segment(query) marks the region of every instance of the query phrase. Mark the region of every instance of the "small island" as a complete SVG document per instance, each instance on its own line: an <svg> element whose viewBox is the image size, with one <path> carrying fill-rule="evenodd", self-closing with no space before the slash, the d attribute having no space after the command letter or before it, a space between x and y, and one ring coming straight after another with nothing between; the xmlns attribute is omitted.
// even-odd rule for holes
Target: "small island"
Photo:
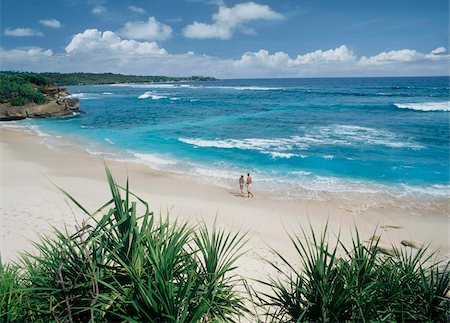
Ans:
<svg viewBox="0 0 450 323"><path fill-rule="evenodd" d="M108 73L40 73L22 72L2 71L0 74L0 121L8 121L33 118L61 117L79 113L79 102L78 98L71 97L69 92L60 86L83 85L92 85L126 83L180 82L205 81L215 81L216 79L212 77L199 76L181 77L155 76L147 76L127 75Z"/></svg>

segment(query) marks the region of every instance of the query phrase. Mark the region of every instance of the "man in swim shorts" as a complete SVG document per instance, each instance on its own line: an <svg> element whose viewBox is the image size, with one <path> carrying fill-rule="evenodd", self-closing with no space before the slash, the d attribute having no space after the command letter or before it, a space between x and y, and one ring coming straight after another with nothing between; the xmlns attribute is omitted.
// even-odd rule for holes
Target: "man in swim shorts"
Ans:
<svg viewBox="0 0 450 323"><path fill-rule="evenodd" d="M249 173L248 172L247 177L246 183L247 189L248 197L253 197L253 193L252 195L251 190L252 179Z"/></svg>

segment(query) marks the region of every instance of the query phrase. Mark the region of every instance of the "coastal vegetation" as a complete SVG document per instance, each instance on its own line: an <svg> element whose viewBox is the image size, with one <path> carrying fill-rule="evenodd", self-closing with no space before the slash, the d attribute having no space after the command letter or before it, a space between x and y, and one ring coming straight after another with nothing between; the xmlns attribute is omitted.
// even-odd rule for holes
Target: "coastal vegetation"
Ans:
<svg viewBox="0 0 450 323"><path fill-rule="evenodd" d="M1 72L1 74L18 76L22 75L33 76L47 80L51 83L61 86L78 85L93 85L104 84L127 83L163 82L178 82L201 81L212 81L216 80L215 78L206 76L175 77L163 76L149 76L127 75L108 73L37 73L5 72Z"/></svg>
<svg viewBox="0 0 450 323"><path fill-rule="evenodd" d="M36 252L24 254L18 264L0 265L0 320L5 322L20 321L53 321L76 322L112 321L141 322L188 322L239 321L244 315L254 321L289 322L364 321L445 321L448 316L448 298L450 275L448 264L436 261L426 248L384 250L379 245L379 237L365 244L356 232L351 246L346 246L338 237L336 245L330 246L326 228L318 238L312 229L291 237L292 244L301 259L294 263L275 250L283 265L282 269L271 261L279 276L260 281L251 281L236 274L237 262L244 252L247 239L246 234L228 232L214 227L209 230L204 223L194 227L150 212L148 204L130 191L128 181L124 187L118 186L108 168L106 169L111 198L95 212L89 212L75 198L63 191L69 199L87 215L87 219L78 225L76 232L56 231L55 236L44 236L40 242L35 243ZM266 287L264 292L259 291L261 284Z"/></svg>
<svg viewBox="0 0 450 323"><path fill-rule="evenodd" d="M37 118L60 117L79 113L79 100L70 96L66 89L59 87L49 78L42 74L36 73L0 72L0 121L6 121L19 120L27 118Z"/></svg>
<svg viewBox="0 0 450 323"><path fill-rule="evenodd" d="M42 104L47 102L48 100L43 91L45 87L51 85L51 80L44 76L36 73L20 73L0 72L0 104L7 104L15 106L22 106L31 103Z"/></svg>

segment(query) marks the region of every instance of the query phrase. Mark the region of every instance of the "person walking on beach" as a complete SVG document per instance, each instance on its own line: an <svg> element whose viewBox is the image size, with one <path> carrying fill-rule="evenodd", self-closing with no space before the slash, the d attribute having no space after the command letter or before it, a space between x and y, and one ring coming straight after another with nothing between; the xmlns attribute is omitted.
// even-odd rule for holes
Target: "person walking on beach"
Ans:
<svg viewBox="0 0 450 323"><path fill-rule="evenodd" d="M246 183L247 189L248 197L253 197L253 193L252 195L251 190L252 179L249 173L248 172L247 177Z"/></svg>
<svg viewBox="0 0 450 323"><path fill-rule="evenodd" d="M243 196L244 196L244 175L241 175L241 177L239 179L240 195Z"/></svg>

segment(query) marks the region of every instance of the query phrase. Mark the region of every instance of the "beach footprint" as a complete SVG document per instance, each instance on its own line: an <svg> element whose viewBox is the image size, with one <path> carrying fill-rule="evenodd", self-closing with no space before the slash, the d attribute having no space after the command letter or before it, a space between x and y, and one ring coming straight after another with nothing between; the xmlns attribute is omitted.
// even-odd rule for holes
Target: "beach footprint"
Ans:
<svg viewBox="0 0 450 323"><path fill-rule="evenodd" d="M402 226L394 225L383 225L379 227L385 230L383 231L388 231L390 229L400 229L404 228Z"/></svg>

